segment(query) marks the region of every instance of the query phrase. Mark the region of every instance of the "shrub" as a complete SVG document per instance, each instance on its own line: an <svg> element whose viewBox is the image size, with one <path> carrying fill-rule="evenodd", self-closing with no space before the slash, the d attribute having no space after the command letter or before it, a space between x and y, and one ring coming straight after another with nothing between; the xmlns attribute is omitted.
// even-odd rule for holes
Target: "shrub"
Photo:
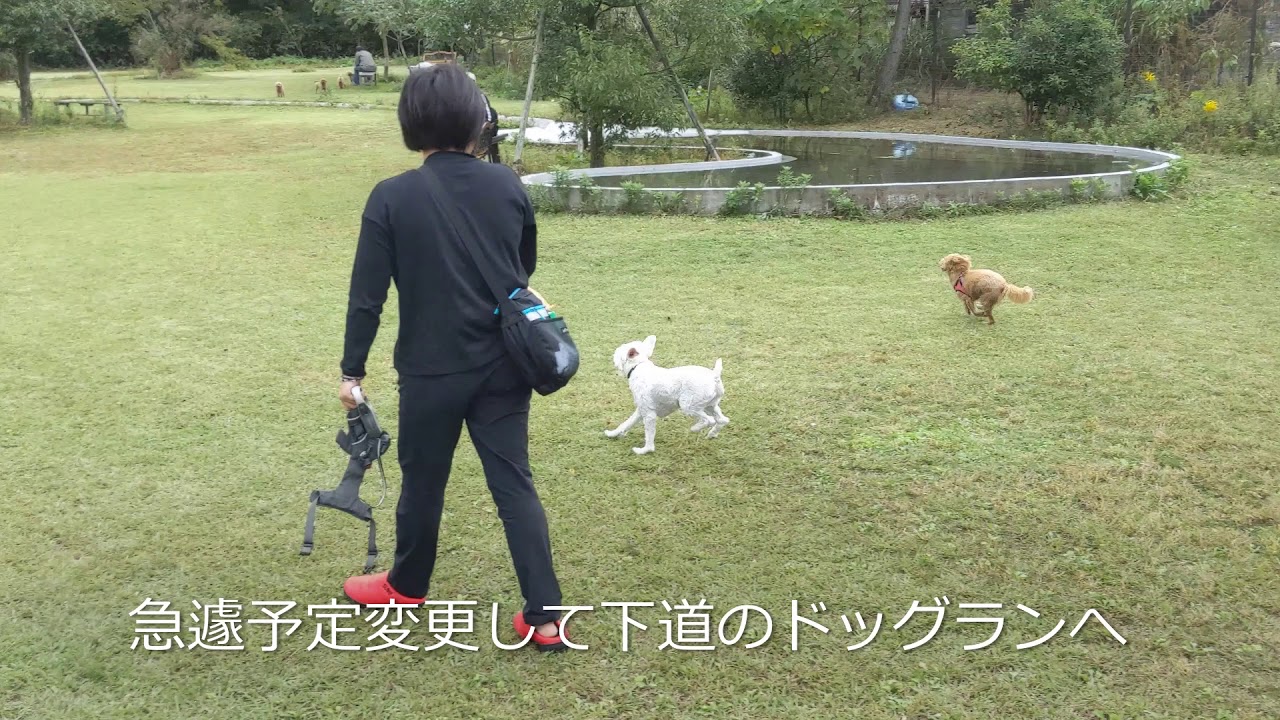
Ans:
<svg viewBox="0 0 1280 720"><path fill-rule="evenodd" d="M1170 163L1170 165L1165 174L1165 182L1171 191L1176 191L1182 188L1189 179L1190 169L1188 162L1183 157Z"/></svg>
<svg viewBox="0 0 1280 720"><path fill-rule="evenodd" d="M1151 92L1133 88L1103 117L1059 123L1046 121L1047 138L1063 142L1088 142L1149 148L1171 151L1182 145L1205 151L1240 153L1280 154L1280 89L1273 81L1256 82L1252 87L1223 87L1177 95L1164 91Z"/></svg>
<svg viewBox="0 0 1280 720"><path fill-rule="evenodd" d="M1027 122L1037 124L1045 115L1058 110L1091 113L1102 105L1120 77L1123 43L1113 23L1094 5L1084 0L1058 0L1033 6L1022 20L1015 19L1011 0L999 0L979 13L980 34L975 38L958 42L952 49L958 60L957 72L960 76L1004 91L1017 93L1024 101Z"/></svg>
<svg viewBox="0 0 1280 720"><path fill-rule="evenodd" d="M685 213L688 209L687 204L687 198L683 192L660 192L652 194L652 198L659 213L666 215L676 215Z"/></svg>
<svg viewBox="0 0 1280 720"><path fill-rule="evenodd" d="M1100 178L1078 178L1070 181L1070 199L1076 203L1095 202L1105 199L1106 183Z"/></svg>
<svg viewBox="0 0 1280 720"><path fill-rule="evenodd" d="M229 45L219 37L207 34L200 37L200 42L214 52L219 60L226 66L240 70L252 69L253 65L252 61L242 53Z"/></svg>
<svg viewBox="0 0 1280 720"><path fill-rule="evenodd" d="M708 102L708 93L705 87L700 86L688 90L689 100L703 123L714 124L720 127L730 126L740 124L741 118L730 93L725 89L718 87L713 87L710 96L710 102Z"/></svg>
<svg viewBox="0 0 1280 720"><path fill-rule="evenodd" d="M793 106L801 98L792 81L792 75L797 71L792 67L793 62L788 55L774 55L764 50L743 54L735 66L729 80L730 88L739 102L754 109L772 113L778 121L788 121Z"/></svg>
<svg viewBox="0 0 1280 720"><path fill-rule="evenodd" d="M850 220L857 219L864 219L867 215L867 209L859 202L837 188L831 188L828 194L829 211L833 217Z"/></svg>
<svg viewBox="0 0 1280 720"><path fill-rule="evenodd" d="M791 166L783 166L777 178L777 182L780 188L778 202L772 212L778 215L793 213L800 213L803 200L803 190L812 180L812 174L796 174ZM790 207L794 201L795 208Z"/></svg>
<svg viewBox="0 0 1280 720"><path fill-rule="evenodd" d="M160 77L171 76L179 72L198 47L205 46L215 51L224 63L233 62L248 65L248 60L228 46L222 38L233 25L231 19L221 12L220 5L202 0L174 0L152 16L152 22L135 30L133 38L133 52L152 67Z"/></svg>
<svg viewBox="0 0 1280 720"><path fill-rule="evenodd" d="M503 66L481 66L473 69L478 83L485 92L492 97L523 100L525 93L527 81L527 75L514 72Z"/></svg>
<svg viewBox="0 0 1280 720"><path fill-rule="evenodd" d="M632 181L625 181L620 184L624 192L623 200L619 208L621 212L632 214L642 214L650 212L653 204L652 196L641 183Z"/></svg>
<svg viewBox="0 0 1280 720"><path fill-rule="evenodd" d="M765 187L762 183L750 184L742 180L737 186L726 194L724 203L720 209L720 214L726 216L737 216L755 213L761 195Z"/></svg>
<svg viewBox="0 0 1280 720"><path fill-rule="evenodd" d="M1167 199L1170 194L1166 183L1162 177L1153 173L1140 173L1135 179L1133 194L1144 201L1154 201Z"/></svg>

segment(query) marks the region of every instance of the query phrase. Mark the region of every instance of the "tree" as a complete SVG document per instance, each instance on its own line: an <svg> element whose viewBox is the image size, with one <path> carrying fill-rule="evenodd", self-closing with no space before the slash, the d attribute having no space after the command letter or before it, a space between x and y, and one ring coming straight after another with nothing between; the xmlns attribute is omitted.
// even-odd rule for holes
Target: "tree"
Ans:
<svg viewBox="0 0 1280 720"><path fill-rule="evenodd" d="M133 33L134 55L150 64L160 78L180 72L186 63L191 60L197 48L204 47L217 53L220 57L237 55L222 39L232 26L230 18L221 12L215 0L173 0L143 9L144 24Z"/></svg>
<svg viewBox="0 0 1280 720"><path fill-rule="evenodd" d="M13 56L13 76L19 90L19 104L20 124L29 125L33 118L34 100L31 88L31 56L37 50L70 42L67 32L67 22L79 24L95 19L108 9L94 0L6 0L5 7L0 13L0 52L6 52Z"/></svg>
<svg viewBox="0 0 1280 720"><path fill-rule="evenodd" d="M1191 36L1191 22L1193 18L1222 10L1238 2L1234 0L1097 0L1120 26L1126 49L1125 65L1126 73L1131 74L1139 69L1155 69L1162 64L1168 72L1187 73L1200 59L1200 51L1194 47Z"/></svg>
<svg viewBox="0 0 1280 720"><path fill-rule="evenodd" d="M574 44L561 49L558 60L543 77L554 87L566 110L581 126L588 148L591 167L603 167L606 149L612 138L626 130L642 127L670 130L680 124L681 113L660 74L651 68L652 54L647 46L615 37L599 36L583 30Z"/></svg>
<svg viewBox="0 0 1280 720"><path fill-rule="evenodd" d="M388 37L395 39L402 58L408 66L407 54L404 48L404 41L416 35L418 26L427 9L423 0L312 0L317 12L333 12L350 27L366 26L375 28L383 40L384 76L389 73L389 60Z"/></svg>
<svg viewBox="0 0 1280 720"><path fill-rule="evenodd" d="M587 0L545 0L546 16L543 56L539 61L538 85L546 92L560 99L568 113L578 122L593 167L603 166L607 145L627 130L648 127L666 131L685 123L678 92L674 92L631 2ZM670 68L678 79L690 75L693 61L719 62L728 57L729 47L713 38L734 24L733 16L721 18L719 23L694 23L691 19L707 12L700 0L662 0L645 5L654 33L661 38L661 45L669 49Z"/></svg>
<svg viewBox="0 0 1280 720"><path fill-rule="evenodd" d="M885 101L892 92L893 86L897 80L897 75L910 24L911 0L898 0L896 14L890 44L886 53L875 88L870 97L871 104L875 105Z"/></svg>
<svg viewBox="0 0 1280 720"><path fill-rule="evenodd" d="M421 8L418 18L417 28L421 36L438 48L460 53L469 57L479 52L487 39L499 39L511 41L519 39L532 39L532 27L537 10L535 3L528 0L419 0Z"/></svg>
<svg viewBox="0 0 1280 720"><path fill-rule="evenodd" d="M1028 123L1038 123L1045 114L1056 109L1090 112L1099 106L1120 76L1123 41L1114 24L1086 0L1058 0L1035 5L1021 21L1014 18L1010 0L1000 0L979 13L979 36L957 43L953 49L958 61L957 72L961 76L1003 91L1017 93L1023 99Z"/></svg>
<svg viewBox="0 0 1280 720"><path fill-rule="evenodd" d="M656 54L664 69L670 76L690 121L696 129L702 141L707 152L707 159L719 161L720 158L714 144L710 141L689 100L686 91L667 54L656 34L642 3L636 3L635 8L638 17L646 34L649 38Z"/></svg>
<svg viewBox="0 0 1280 720"><path fill-rule="evenodd" d="M735 95L746 103L772 109L781 121L786 121L794 104L803 101L807 113L812 115L811 100L824 98L834 89L849 88L859 83L871 60L871 49L881 38L884 28L880 20L884 5L883 0L752 0L745 11L746 25L754 41L746 52L740 55L731 83Z"/></svg>

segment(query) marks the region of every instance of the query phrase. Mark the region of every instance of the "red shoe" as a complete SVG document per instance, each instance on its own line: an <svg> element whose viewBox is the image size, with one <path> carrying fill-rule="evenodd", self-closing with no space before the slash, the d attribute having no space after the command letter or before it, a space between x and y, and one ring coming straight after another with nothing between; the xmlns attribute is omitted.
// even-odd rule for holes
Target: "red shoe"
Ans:
<svg viewBox="0 0 1280 720"><path fill-rule="evenodd" d="M530 636L532 641L540 652L556 652L569 649L562 639L564 632L559 619L554 623L558 631L556 636L545 636L540 634L529 625L523 618L523 612L517 612L513 618L513 627L520 637Z"/></svg>
<svg viewBox="0 0 1280 720"><path fill-rule="evenodd" d="M390 586L388 579L389 570L381 573L361 575L349 578L344 583L343 589L345 596L353 602L362 606L369 605L384 605L394 603L404 605L421 605L427 598L411 598L400 593Z"/></svg>

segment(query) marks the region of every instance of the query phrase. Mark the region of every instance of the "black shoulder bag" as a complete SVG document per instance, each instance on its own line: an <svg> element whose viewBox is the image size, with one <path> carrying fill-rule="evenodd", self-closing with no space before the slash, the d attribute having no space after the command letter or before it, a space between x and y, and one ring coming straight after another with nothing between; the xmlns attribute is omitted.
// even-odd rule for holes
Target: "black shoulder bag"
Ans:
<svg viewBox="0 0 1280 720"><path fill-rule="evenodd" d="M462 243L473 263L484 279L496 301L506 351L526 382L541 395L546 396L565 386L579 368L579 353L563 318L548 312L543 302L527 288L514 288L509 291L500 287L486 271L473 244L475 237L469 225L461 221L438 177L424 162L421 170L428 183L432 200L443 212L449 224Z"/></svg>

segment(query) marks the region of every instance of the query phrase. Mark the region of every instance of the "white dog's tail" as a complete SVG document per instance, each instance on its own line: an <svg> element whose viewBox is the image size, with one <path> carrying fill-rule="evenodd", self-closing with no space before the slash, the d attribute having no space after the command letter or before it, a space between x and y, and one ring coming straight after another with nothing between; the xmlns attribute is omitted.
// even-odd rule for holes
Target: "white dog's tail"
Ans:
<svg viewBox="0 0 1280 720"><path fill-rule="evenodd" d="M722 361L718 358L713 368L713 375L717 381L720 379L722 371Z"/></svg>

